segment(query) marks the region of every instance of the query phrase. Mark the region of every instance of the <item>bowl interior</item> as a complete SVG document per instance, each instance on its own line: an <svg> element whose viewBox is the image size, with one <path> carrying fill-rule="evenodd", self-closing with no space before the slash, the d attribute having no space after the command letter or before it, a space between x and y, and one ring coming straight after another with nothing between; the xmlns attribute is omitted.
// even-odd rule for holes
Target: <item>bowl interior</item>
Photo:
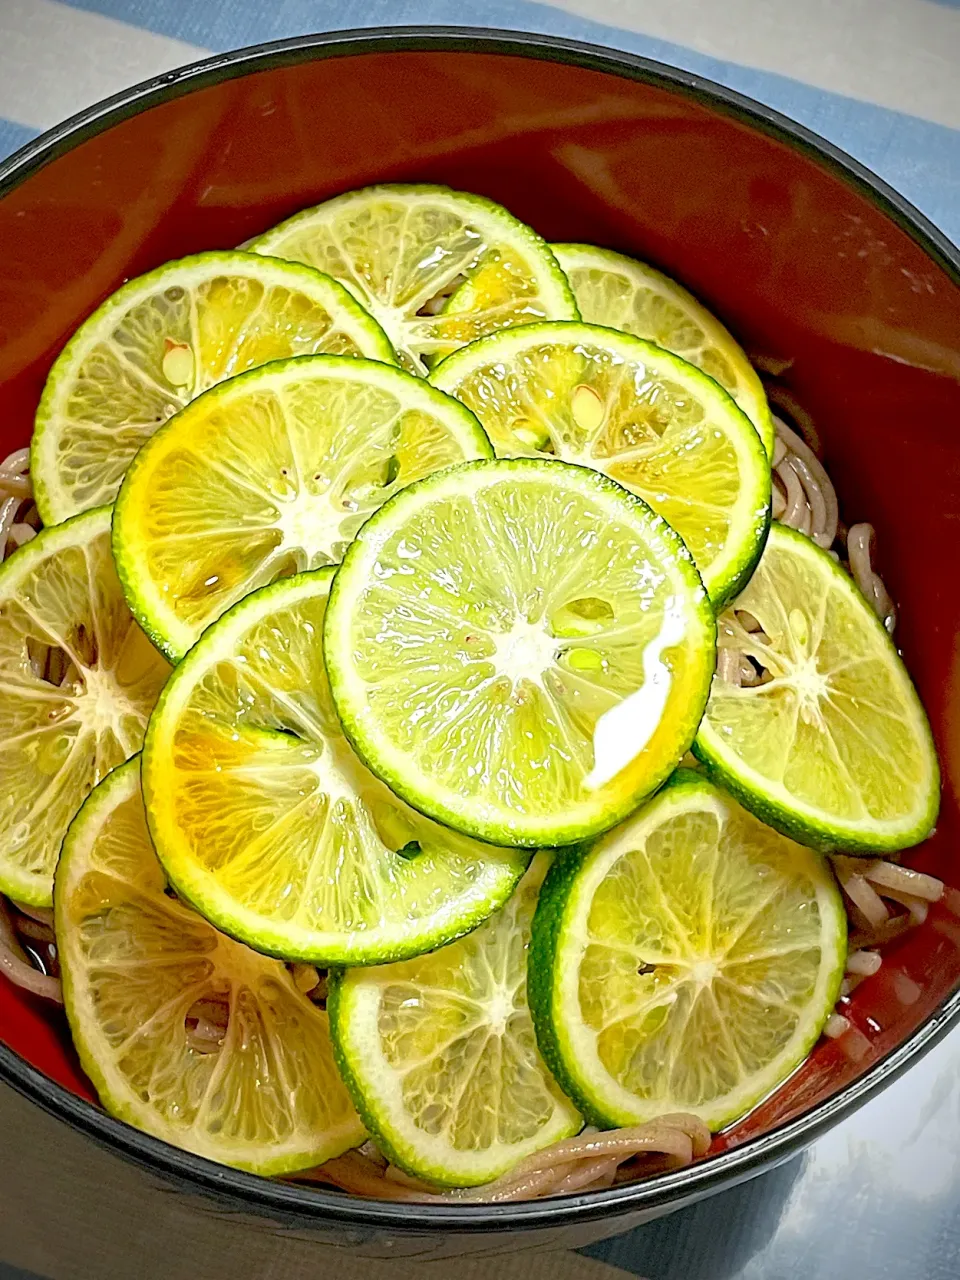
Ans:
<svg viewBox="0 0 960 1280"><path fill-rule="evenodd" d="M881 568L900 609L898 639L931 716L944 771L944 803L938 831L909 861L956 884L957 790L960 783L960 594L949 585L960 554L960 291L955 274L890 205L813 148L678 85L612 74L583 56L576 62L461 49L273 59L214 84L209 75L183 96L154 94L77 145L69 138L43 167L13 168L0 192L0 444L5 452L27 442L46 371L75 326L124 279L188 251L234 246L297 209L340 191L383 179L443 182L498 199L549 239L593 241L647 259L683 282L726 322L752 355L783 365L777 383L813 421L847 521L870 519L877 527ZM941 905L853 995L850 1016L870 1044L853 1055L842 1043L823 1044L790 1083L716 1145L733 1146L823 1102L908 1038L960 983L960 923ZM58 1020L0 978L0 1038L26 1061L82 1097L92 1097Z"/></svg>

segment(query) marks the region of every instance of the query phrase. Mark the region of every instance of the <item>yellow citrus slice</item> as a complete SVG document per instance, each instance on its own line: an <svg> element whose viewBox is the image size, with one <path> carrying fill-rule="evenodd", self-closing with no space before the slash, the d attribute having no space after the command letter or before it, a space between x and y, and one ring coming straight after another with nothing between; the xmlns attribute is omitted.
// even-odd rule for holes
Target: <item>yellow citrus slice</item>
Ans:
<svg viewBox="0 0 960 1280"><path fill-rule="evenodd" d="M563 855L548 872L536 913L529 967L529 993L541 1051L563 1087L592 1121L604 1127L638 1124L678 1111L694 1114L715 1130L735 1121L781 1083L807 1056L836 1004L846 959L846 914L832 873L824 857L770 830L695 772L681 769L655 799L586 853Z"/></svg>
<svg viewBox="0 0 960 1280"><path fill-rule="evenodd" d="M187 406L143 447L125 478L115 509L113 543L118 571L132 611L157 645L177 661L206 627L235 602L266 583L298 571L338 563L358 528L374 510L408 483L454 462L490 456L491 446L475 418L462 405L417 378L381 363L345 357L317 356L272 363L216 387Z"/></svg>
<svg viewBox="0 0 960 1280"><path fill-rule="evenodd" d="M335 579L325 625L325 654L333 696L346 734L372 770L409 803L450 826L497 844L537 847L573 843L614 825L667 778L696 732L715 661L715 624L707 595L680 537L639 499L597 472L557 461L522 459L468 463L446 469L402 491L369 520L351 546Z"/></svg>
<svg viewBox="0 0 960 1280"><path fill-rule="evenodd" d="M41 906L50 904L54 870L65 831L85 797L101 778L140 749L148 717L170 668L130 616L117 578L110 549L110 507L104 507L46 529L0 565L0 837L0 890L17 900Z"/></svg>
<svg viewBox="0 0 960 1280"><path fill-rule="evenodd" d="M572 286L583 322L615 328L653 342L690 362L717 381L732 397L755 426L769 458L773 458L774 424L761 380L738 343L717 318L677 282L647 264L609 250L581 244L560 244L551 246Z"/></svg>
<svg viewBox="0 0 960 1280"><path fill-rule="evenodd" d="M394 364L396 358L383 331L339 283L309 268L237 251L210 251L172 262L124 284L81 325L51 368L37 414L31 450L31 470L39 513L47 525L114 499L127 467L144 441L193 398L223 380L272 360L318 353L360 355Z"/></svg>
<svg viewBox="0 0 960 1280"><path fill-rule="evenodd" d="M343 1077L380 1148L409 1173L441 1185L464 1186L487 1182L510 1170L527 1155L579 1131L583 1120L553 1081L538 1052L527 1002L527 956L537 895L550 859L543 853L537 857L506 906L468 936L437 951L397 964L343 970L331 981L330 1008L332 1033Z"/></svg>
<svg viewBox="0 0 960 1280"><path fill-rule="evenodd" d="M577 319L578 312L567 279L543 239L499 205L480 196L426 184L386 184L349 192L295 215L252 242L251 250L306 263L341 281L377 320L393 342L403 368L422 376L435 360L477 337L502 328L543 319Z"/></svg>
<svg viewBox="0 0 960 1280"><path fill-rule="evenodd" d="M759 676L746 684L732 683L719 667L694 750L712 773L764 822L817 847L866 853L900 849L923 841L933 829L939 806L939 767L929 724L909 675L882 623L832 556L800 533L774 522L760 565L749 584L719 621L719 645L742 655Z"/></svg>
<svg viewBox="0 0 960 1280"><path fill-rule="evenodd" d="M523 326L479 340L449 357L430 375L433 384L459 399L476 414L500 456L556 457L601 471L640 497L674 527L691 552L715 607L732 597L748 579L762 551L769 520L772 475L764 449L749 420L720 386L693 366L647 341L603 327L568 323Z"/></svg>
<svg viewBox="0 0 960 1280"><path fill-rule="evenodd" d="M365 1132L335 1067L326 1015L297 988L287 967L226 937L172 895L147 833L139 782L139 760L132 760L93 791L69 830L56 880L55 920L67 1015L80 1060L108 1111L145 1132L210 1159L268 1176L317 1165L364 1141Z"/></svg>
<svg viewBox="0 0 960 1280"><path fill-rule="evenodd" d="M167 874L181 895L223 930L264 952L326 965L378 963L430 950L476 926L505 901L525 868L529 857L458 835L409 808L363 767L344 738L330 700L321 638L333 570L323 569L279 581L247 597L207 630L173 674L152 717L143 752L143 778L150 831Z"/></svg>

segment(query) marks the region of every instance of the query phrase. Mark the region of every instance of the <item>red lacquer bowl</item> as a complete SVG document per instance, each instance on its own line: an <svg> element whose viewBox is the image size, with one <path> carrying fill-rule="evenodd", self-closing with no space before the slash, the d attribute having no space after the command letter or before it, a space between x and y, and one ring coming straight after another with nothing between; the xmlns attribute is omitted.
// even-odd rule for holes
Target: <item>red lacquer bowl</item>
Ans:
<svg viewBox="0 0 960 1280"><path fill-rule="evenodd" d="M27 442L45 374L77 323L125 279L187 252L234 246L305 205L377 180L439 181L495 198L551 240L595 242L647 259L679 279L725 320L751 354L787 365L779 381L815 422L847 522L869 518L877 526L883 571L900 608L899 642L931 716L943 764L945 800L937 833L911 861L957 885L957 795L960 784L960 593L954 583L960 542L960 254L910 206L852 160L776 113L697 77L631 56L538 36L406 28L312 37L229 54L162 77L90 110L28 146L0 169L0 446L6 451ZM960 1015L960 922L941 904L855 993L849 1015L862 1036L822 1045L787 1085L739 1126L716 1140L714 1155L696 1166L638 1184L549 1202L486 1207L398 1206L273 1182L213 1166L110 1119L97 1107L58 1019L0 979L0 1076L61 1119L186 1190L226 1198L235 1206L365 1242L492 1232L571 1243L588 1222L619 1230L743 1179L791 1155L869 1097L933 1044Z"/></svg>

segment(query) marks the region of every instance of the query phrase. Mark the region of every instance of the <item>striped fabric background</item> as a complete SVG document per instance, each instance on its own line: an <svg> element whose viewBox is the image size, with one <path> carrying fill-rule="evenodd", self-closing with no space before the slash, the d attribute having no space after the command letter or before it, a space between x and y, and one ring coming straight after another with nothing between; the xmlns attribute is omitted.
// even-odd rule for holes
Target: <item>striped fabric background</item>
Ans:
<svg viewBox="0 0 960 1280"><path fill-rule="evenodd" d="M562 35L645 54L706 75L773 106L818 131L876 171L911 200L957 242L960 233L960 0L695 0L558 0L550 5L527 0L70 0L0 0L0 155L8 154L64 117L129 84L218 50L314 31L410 23L494 26Z"/></svg>
<svg viewBox="0 0 960 1280"><path fill-rule="evenodd" d="M425 24L488 26L555 34L639 53L698 72L773 106L828 138L879 174L920 208L955 242L960 242L960 0L555 0L551 4L528 0L0 0L0 160L67 116L133 83L220 50L310 32L382 25ZM496 1274L570 1280L613 1280L633 1274L668 1280L774 1280L762 1259L765 1241L753 1238L764 1217L754 1196L788 1200L799 1166L795 1161L755 1183L616 1241L605 1242L580 1255L552 1255L549 1263L503 1258ZM806 1195L783 1220L789 1256L799 1259L812 1221L830 1217L832 1183L814 1178ZM695 1241L720 1238L734 1193L740 1223L730 1236L720 1270L706 1270ZM290 1252L275 1272L276 1248L263 1237L264 1259L247 1254L238 1274L303 1275ZM0 1276L27 1276L28 1272L5 1269L6 1261L40 1267L47 1226L38 1222L36 1245L8 1259L0 1241ZM117 1214L126 1218L141 1201L127 1166L116 1189ZM24 1136L43 1124L25 1104L11 1099L5 1108L5 1136L22 1111ZM58 1129L49 1139L82 1160L102 1158L79 1139ZM340 1274L386 1280L387 1268L377 1263L356 1267L345 1259ZM105 1157L86 1172L100 1185L111 1174ZM839 1131L819 1145L829 1168L831 1145L847 1141ZM459 1263L462 1280L480 1279L479 1264ZM122 1275L125 1255L116 1255L116 1270L102 1257L102 1274ZM15 1216L30 1236L26 1200ZM910 1075L913 1088L923 1094L922 1066ZM440 1277L440 1270L419 1264L418 1275ZM176 1198L166 1197L169 1214L176 1214ZM922 1150L936 1155L932 1136Z"/></svg>

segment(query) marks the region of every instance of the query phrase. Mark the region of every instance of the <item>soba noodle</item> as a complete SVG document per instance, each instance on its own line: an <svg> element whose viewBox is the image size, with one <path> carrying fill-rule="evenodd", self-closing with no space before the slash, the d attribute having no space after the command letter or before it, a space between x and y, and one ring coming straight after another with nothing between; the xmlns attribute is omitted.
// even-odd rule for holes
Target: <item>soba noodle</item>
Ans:
<svg viewBox="0 0 960 1280"><path fill-rule="evenodd" d="M390 1165L372 1142L296 1177L302 1180L326 1183L360 1196L419 1203L504 1203L599 1189L688 1164L708 1153L710 1131L693 1115L667 1115L647 1124L600 1133L589 1129L531 1156L501 1178L481 1187L441 1193ZM892 633L895 621L894 604L873 566L874 532L869 524L856 524L846 533L839 521L837 497L831 481L808 440L776 416L773 516L810 536L819 545L833 551ZM883 963L876 948L925 918L928 905L944 894L942 882L886 861L837 857L833 861L853 925L843 993L844 998ZM0 970L11 982L37 996L62 1004L52 911L11 903L0 895ZM29 476L29 449L19 449L0 462L0 560L34 536L40 527ZM721 679L747 687L771 678L761 662L738 648L738 639L762 656L765 637L756 619L740 610L725 628L716 666ZM208 998L195 1002L186 1017L187 1045L197 1053L220 1051L229 1024L229 1003ZM322 1006L326 999L326 976L311 965L295 964L289 967L298 989ZM865 1040L842 1013L833 1013L823 1034L851 1042L851 1052L861 1052ZM816 442L813 425L793 401L781 393L774 397L788 409L796 424ZM59 683L69 672L45 668L40 674Z"/></svg>
<svg viewBox="0 0 960 1280"><path fill-rule="evenodd" d="M0 560L17 547L34 537L40 526L40 520L33 500L29 469L30 448L21 448L8 455L0 464Z"/></svg>
<svg viewBox="0 0 960 1280"><path fill-rule="evenodd" d="M705 1125L693 1115L672 1114L639 1126L604 1132L586 1130L575 1138L559 1141L530 1156L496 1181L474 1188L440 1192L380 1160L365 1148L352 1152L296 1176L301 1180L325 1182L359 1195L408 1202L451 1203L504 1203L603 1188L618 1180L629 1180L668 1168L680 1168L705 1155L710 1146L711 1136Z"/></svg>
<svg viewBox="0 0 960 1280"><path fill-rule="evenodd" d="M11 982L35 995L59 1004L63 1003L62 989L57 970L55 937L52 925L33 918L0 895L0 970Z"/></svg>
<svg viewBox="0 0 960 1280"><path fill-rule="evenodd" d="M810 537L818 545L829 550L852 576L863 594L891 634L895 628L896 616L894 604L882 580L873 567L875 532L871 524L859 523L846 530L839 520L839 508L835 489L825 469L808 442L779 416L774 415L776 438L773 462L773 514L775 518ZM717 667L718 676L728 683L751 688L770 679L770 674L755 655L766 639L755 620L735 609L732 623L728 615L721 628ZM752 654L743 652L747 635Z"/></svg>
<svg viewBox="0 0 960 1280"><path fill-rule="evenodd" d="M835 855L832 859L837 878L845 896L848 914L854 929L849 938L849 952L853 954L888 942L914 925L924 923L930 905L944 897L944 884L939 879L883 859L868 859Z"/></svg>

